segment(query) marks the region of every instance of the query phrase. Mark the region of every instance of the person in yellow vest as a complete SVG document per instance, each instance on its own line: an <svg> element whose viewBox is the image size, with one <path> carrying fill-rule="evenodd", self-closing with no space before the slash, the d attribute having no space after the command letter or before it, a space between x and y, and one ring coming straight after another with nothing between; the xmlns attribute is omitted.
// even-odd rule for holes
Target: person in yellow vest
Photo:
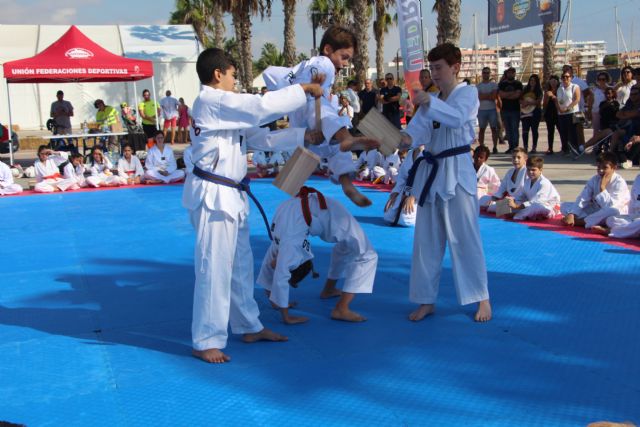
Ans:
<svg viewBox="0 0 640 427"><path fill-rule="evenodd" d="M158 103L152 100L149 90L145 89L142 94L143 96L143 101L138 106L138 112L142 120L142 124L144 132L148 138L153 138L157 129L157 118L161 111Z"/></svg>
<svg viewBox="0 0 640 427"><path fill-rule="evenodd" d="M120 130L118 125L120 124L119 114L115 107L106 105L102 99L97 99L94 103L94 107L98 110L96 113L96 121L99 127L100 132L114 132ZM116 144L116 137L112 135L109 139L109 151L117 147Z"/></svg>

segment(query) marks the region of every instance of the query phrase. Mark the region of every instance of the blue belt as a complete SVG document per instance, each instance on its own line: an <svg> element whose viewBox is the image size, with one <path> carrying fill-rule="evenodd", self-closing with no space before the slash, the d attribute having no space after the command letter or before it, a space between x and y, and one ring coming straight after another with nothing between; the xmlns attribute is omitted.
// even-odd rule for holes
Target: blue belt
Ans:
<svg viewBox="0 0 640 427"><path fill-rule="evenodd" d="M469 155L470 149L470 145L465 145L445 150L435 155L425 150L422 155L416 159L410 170L408 178L406 183L405 192L410 192L413 185L417 169L421 162L425 161L433 166L432 167L417 203L422 207L432 185L437 173L439 165L438 159L464 154Z"/></svg>
<svg viewBox="0 0 640 427"><path fill-rule="evenodd" d="M252 199L262 215L270 240L273 240L267 216L257 198L253 194L250 189L250 180L247 176L239 183L226 177L202 170L198 166L194 166L193 171L194 175L204 180L217 184L237 189L246 192L248 196Z"/></svg>

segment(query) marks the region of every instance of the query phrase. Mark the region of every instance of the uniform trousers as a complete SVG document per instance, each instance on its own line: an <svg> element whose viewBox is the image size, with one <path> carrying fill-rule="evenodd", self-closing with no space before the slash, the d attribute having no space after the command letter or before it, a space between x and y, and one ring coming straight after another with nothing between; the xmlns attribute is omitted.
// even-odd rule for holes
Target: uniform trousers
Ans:
<svg viewBox="0 0 640 427"><path fill-rule="evenodd" d="M196 241L194 257L195 275L192 333L193 349L200 350L215 348L222 349L226 347L229 324L233 333L238 334L255 333L264 329L259 319L259 309L254 297L253 255L250 244L248 218L231 218L226 212L210 210L203 205L190 212L191 222L196 232Z"/></svg>
<svg viewBox="0 0 640 427"><path fill-rule="evenodd" d="M414 236L413 255L410 282L410 301L420 304L434 304L437 298L445 249L448 241L452 260L453 279L459 304L464 305L489 299L486 264L480 235L478 217L478 201L475 194L469 194L458 185L455 190L455 196L448 200L444 200L437 195L434 202L425 202L422 207L417 206L417 213Z"/></svg>

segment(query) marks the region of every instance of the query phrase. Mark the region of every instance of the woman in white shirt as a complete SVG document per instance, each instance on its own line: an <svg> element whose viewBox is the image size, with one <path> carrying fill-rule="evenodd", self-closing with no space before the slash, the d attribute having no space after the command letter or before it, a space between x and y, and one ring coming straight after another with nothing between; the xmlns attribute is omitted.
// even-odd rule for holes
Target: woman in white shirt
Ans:
<svg viewBox="0 0 640 427"><path fill-rule="evenodd" d="M572 75L570 71L563 71L561 78L561 83L558 88L555 100L558 113L558 125L561 140L562 150L565 155L570 154L570 149L577 151L577 131L576 124L573 123L574 116L579 110L579 105L581 96L581 92L579 87L571 82Z"/></svg>

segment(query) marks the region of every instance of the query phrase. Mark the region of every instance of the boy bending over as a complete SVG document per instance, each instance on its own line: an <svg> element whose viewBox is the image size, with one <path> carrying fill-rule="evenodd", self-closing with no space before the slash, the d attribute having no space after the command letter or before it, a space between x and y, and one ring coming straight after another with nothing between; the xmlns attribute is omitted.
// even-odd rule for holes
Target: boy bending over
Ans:
<svg viewBox="0 0 640 427"><path fill-rule="evenodd" d="M193 107L191 130L193 172L188 174L183 191L182 204L189 212L191 221L196 233L195 255L195 281L192 332L193 355L207 362L220 363L229 361L230 357L222 352L227 343L229 324L233 333L242 334L244 342L253 342L261 340L284 341L288 339L264 327L259 320L259 311L254 296L253 259L250 244L248 218L249 210L246 187L240 185L247 173L246 148L271 151L276 146L289 150L304 143L304 128L269 133L268 129L259 127L307 104L306 93L320 97L321 89L318 84L293 85L279 91L269 92L263 96L234 93L236 68L230 56L220 49L206 49L198 57L196 68L202 87Z"/></svg>
<svg viewBox="0 0 640 427"><path fill-rule="evenodd" d="M568 203L562 206L564 216L562 220L566 226L580 226L588 228L598 227L602 231L608 217L618 215L625 215L628 211L628 207L630 196L626 182L616 171L618 165L615 153L605 152L598 157L597 164L597 173L586 184L574 203Z"/></svg>
<svg viewBox="0 0 640 427"><path fill-rule="evenodd" d="M370 242L357 221L338 201L325 196L313 188L302 187L297 197L285 201L277 208L272 225L273 241L264 258L257 283L266 289L272 305L280 309L284 323L293 324L306 322L309 318L289 315L289 286L297 287L297 283L301 281L312 268L311 261L313 257L308 239L309 235L320 237L323 241L334 243L329 270L321 298L340 297L331 314L331 319L353 322L360 322L367 319L350 309L350 304L357 293L372 293L378 257ZM336 288L338 279L344 279L344 284L341 291Z"/></svg>
<svg viewBox="0 0 640 427"><path fill-rule="evenodd" d="M512 216L514 220L531 220L546 219L554 217L559 212L560 197L557 191L553 185L547 178L542 175L544 160L542 157L535 156L527 159L527 174L522 189L514 196L508 196L509 205L513 210Z"/></svg>

